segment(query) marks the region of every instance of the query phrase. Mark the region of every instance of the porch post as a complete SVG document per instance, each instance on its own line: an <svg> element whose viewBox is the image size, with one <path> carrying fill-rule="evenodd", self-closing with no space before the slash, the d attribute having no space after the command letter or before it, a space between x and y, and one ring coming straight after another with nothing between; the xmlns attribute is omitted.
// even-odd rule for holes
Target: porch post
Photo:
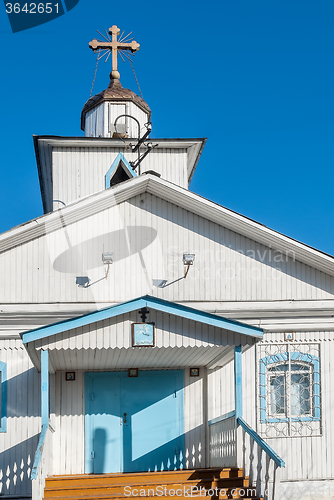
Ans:
<svg viewBox="0 0 334 500"><path fill-rule="evenodd" d="M41 420L42 426L44 425L48 426L49 422L49 394L50 390L49 377L49 352L46 350L41 350Z"/></svg>
<svg viewBox="0 0 334 500"><path fill-rule="evenodd" d="M236 421L240 417L242 417L242 348L240 344L239 346L235 346L234 353L234 368L235 390L235 415Z"/></svg>
<svg viewBox="0 0 334 500"><path fill-rule="evenodd" d="M243 446L243 434L242 429L240 425L238 425L238 418L242 416L242 349L241 345L234 347L234 371L235 393L235 417L236 435L235 433L236 441L236 455L237 467L244 467Z"/></svg>

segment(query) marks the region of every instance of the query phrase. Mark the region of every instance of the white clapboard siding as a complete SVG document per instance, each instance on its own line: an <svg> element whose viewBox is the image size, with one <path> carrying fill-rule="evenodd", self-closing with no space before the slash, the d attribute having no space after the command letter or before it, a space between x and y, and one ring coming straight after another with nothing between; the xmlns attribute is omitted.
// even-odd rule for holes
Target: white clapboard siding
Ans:
<svg viewBox="0 0 334 500"><path fill-rule="evenodd" d="M162 314L151 308L146 320L155 324L155 348L207 347L216 346L252 345L254 341L252 337L243 335L233 332L228 332L220 328L207 325L166 313ZM132 323L140 321L138 311L126 314L122 314L114 318L97 322L78 328L29 343L29 348L55 350L78 349L86 348L95 349L124 348L128 349L132 347Z"/></svg>
<svg viewBox="0 0 334 500"><path fill-rule="evenodd" d="M85 122L85 136L92 137L103 137L105 134L105 118L106 108L104 102L91 110L87 112Z"/></svg>
<svg viewBox="0 0 334 500"><path fill-rule="evenodd" d="M126 103L119 103L110 105L110 103L104 103L108 119L105 121L104 128L104 137L112 137L116 130L118 134L127 134L129 131L129 121L133 122L128 117L120 116L123 115L128 114L128 107ZM115 120L120 117L117 121L116 128L114 126ZM133 128L133 124L131 122L131 129ZM134 135L138 136L138 132ZM130 137L134 137L132 134Z"/></svg>
<svg viewBox="0 0 334 500"><path fill-rule="evenodd" d="M137 122L129 117L121 118L117 121L117 132L120 134L125 134L130 138L138 139L138 132L139 132L141 138L146 130L144 124L148 122L148 115L132 102L126 101L120 101L118 102L104 102L100 104L86 113L85 124L85 137L113 137L115 130L114 124L116 119L121 115L126 114L132 116L137 119L140 125L140 130L138 131L138 126Z"/></svg>
<svg viewBox="0 0 334 500"><path fill-rule="evenodd" d="M105 190L105 176L120 152L122 152L128 162L136 160L139 153L132 153L129 149L104 147L54 147L52 152L53 174L53 200L59 200L66 205L101 191ZM151 151L141 164L140 168L142 173L149 170L153 170L159 173L165 179L184 188L188 188L187 167L187 148L158 148ZM58 201L54 201L54 209L62 208Z"/></svg>
<svg viewBox="0 0 334 500"><path fill-rule="evenodd" d="M235 409L234 390L234 365L233 361L223 367L214 369L208 371L208 421L233 411Z"/></svg>
<svg viewBox="0 0 334 500"><path fill-rule="evenodd" d="M184 390L184 419L185 441L185 468L206 467L206 449L205 436L207 425L205 404L206 394L206 370L200 367L200 377L190 377L189 369L185 369Z"/></svg>
<svg viewBox="0 0 334 500"><path fill-rule="evenodd" d="M0 361L7 363L7 432L0 433L0 495L31 496L31 484L30 475L38 440L40 429L40 390L39 375L32 365L20 340L2 340L0 347Z"/></svg>
<svg viewBox="0 0 334 500"><path fill-rule="evenodd" d="M297 342L319 342L320 347L321 380L322 436L296 437L264 438L275 451L286 463L286 467L280 471L282 481L292 481L306 479L310 480L323 479L331 479L334 474L334 437L332 429L334 406L334 388L333 384L334 366L332 360L334 356L334 332L299 332ZM208 410L210 419L220 416L234 409L234 370L233 361L222 368L210 371L208 377L209 405ZM253 429L257 429L256 415L257 391L256 382L255 349L251 349L242 354L243 378L243 418ZM284 333L266 334L265 341L278 342L284 341ZM248 447L246 458L248 464L250 451Z"/></svg>
<svg viewBox="0 0 334 500"><path fill-rule="evenodd" d="M282 480L299 480L303 479L314 480L321 478L324 479L329 479L333 478L334 472L334 444L332 428L334 405L334 388L333 384L334 368L332 361L334 354L334 332L300 332L296 334L296 343L301 342L318 342L320 346L321 398L321 413L322 435L318 436L283 438L274 438L268 439L269 443L275 450L286 462L286 467L281 473ZM281 339L276 333L276 341L283 341L284 337L281 333ZM272 339L275 336L271 333L266 340Z"/></svg>
<svg viewBox="0 0 334 500"><path fill-rule="evenodd" d="M55 425L55 430L53 444L53 474L79 474L84 473L84 417L85 413L84 398L84 372L77 371L76 374L76 379L70 383L65 381L65 372L56 372L56 386Z"/></svg>
<svg viewBox="0 0 334 500"><path fill-rule="evenodd" d="M40 390L39 377L29 360L20 341L9 340L1 342L0 360L8 364L8 432L0 434L1 450L8 450L0 456L4 459L0 465L1 485L3 494L29 494L30 483L29 476L40 429ZM270 445L286 462L286 468L281 471L282 480L307 479L311 480L331 478L334 473L334 443L331 429L334 406L333 371L334 340L330 332L300 332L297 342L318 341L321 347L322 424L323 428L322 436L283 438L272 438L267 440ZM200 370L201 377L197 379L190 378L188 370L185 370L185 397L186 467L197 467L205 464L205 432L207 420L218 416L234 409L234 368L232 362L222 368L209 371L207 385L208 410L206 417L204 407L206 390L204 378L205 368ZM78 368L75 382L65 383L65 372L57 372L55 387L55 409L51 404L52 419L56 429L54 437L54 473L82 473L84 465L83 439L84 427L84 372ZM256 429L256 418L255 349L250 349L242 355L243 369L243 417L252 427ZM81 350L72 350L83 363L88 363L88 348ZM285 335L276 333L266 335L266 341L277 342L283 341ZM105 349L98 349L99 355L105 357L104 363L112 351ZM64 353L63 366L64 371L68 368ZM63 339L71 343L72 339ZM65 353L64 349L58 352Z"/></svg>
<svg viewBox="0 0 334 500"><path fill-rule="evenodd" d="M84 417L85 413L84 390L84 372L78 371L75 381L65 382L65 372L56 372L56 397L55 426L56 430L53 441L53 460L54 474L79 474L84 473ZM205 426L203 393L204 389L205 370L201 368L199 377L189 377L189 370L185 370L184 389L184 419L185 441L185 468L205 467Z"/></svg>
<svg viewBox="0 0 334 500"><path fill-rule="evenodd" d="M52 302L120 302L148 294L172 301L184 301L297 300L328 299L333 297L334 287L334 278L282 254L278 254L266 247L148 193L144 193L75 223L66 224L66 218L59 213L61 229L49 232L47 222L45 228L47 234L0 254L0 302L21 302L25 303ZM195 264L190 268L187 278L183 280L184 270L182 256L185 251L196 253ZM106 269L102 262L102 252L114 252L114 262L110 267L107 280L105 276ZM86 288L77 287L76 276L89 276L90 286ZM152 282L157 279L167 280L167 286L157 289ZM17 265L21 268L22 273L17 273Z"/></svg>

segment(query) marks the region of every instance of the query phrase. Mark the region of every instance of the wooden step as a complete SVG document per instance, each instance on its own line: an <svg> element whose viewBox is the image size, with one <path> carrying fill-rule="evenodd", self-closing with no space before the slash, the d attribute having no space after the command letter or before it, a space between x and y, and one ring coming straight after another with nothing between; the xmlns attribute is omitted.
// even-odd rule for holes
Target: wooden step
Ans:
<svg viewBox="0 0 334 500"><path fill-rule="evenodd" d="M126 484L135 483L148 484L152 482L164 481L166 480L170 481L169 477L178 481L193 479L235 478L243 476L243 470L239 468L212 468L208 469L178 470L158 472L151 472L103 474L64 475L60 476L51 476L45 480L51 486L61 483L66 485L67 483L73 485L77 482L83 485L95 482L99 484Z"/></svg>
<svg viewBox="0 0 334 500"><path fill-rule="evenodd" d="M193 497L187 494L186 496L181 495L163 496L157 497L162 500L169 500L174 499L184 500L192 498L199 498L204 499L212 500L241 499L246 500L250 499L255 500L264 500L256 496L249 496L242 490L235 489L231 489L223 493L220 493L219 496L214 495L209 497L210 489L205 497L203 492L201 497L199 494L194 494ZM144 499L146 498L151 500L157 496L145 497L134 496L134 497L121 495L115 496L108 495L102 494L104 495L94 496L84 495L75 498L78 500L124 500L128 499L132 500L140 498ZM64 495L60 497L55 497L56 500L73 500L73 497L68 497Z"/></svg>
<svg viewBox="0 0 334 500"><path fill-rule="evenodd" d="M219 496L214 495L209 497L210 490L208 490L207 496L196 494L192 497L187 494L186 496L181 495L165 496L159 496L158 498L162 500L167 500L174 499L185 500L191 498L199 498L211 500L240 499L246 500L250 499L255 500L264 500L256 496L248 496L243 490L239 490L232 488L223 493L220 493ZM98 496L94 495L91 496L84 494L74 498L77 500L125 500L127 499L134 500L139 498L144 499L146 498L151 500L157 497L148 497L128 496L120 495L116 496L103 494ZM65 495L58 497L54 497L54 500L73 500L74 497L68 497ZM240 491L242 492L240 495Z"/></svg>
<svg viewBox="0 0 334 500"><path fill-rule="evenodd" d="M233 468L211 468L209 469L200 469L158 472L128 473L121 474L77 475L52 476L46 479L44 495L44 500L134 500L157 497L163 500L169 500L173 499L184 500L194 497L203 498L209 498L213 500L224 500L229 498L260 500L255 496L245 496L249 487L249 479L243 476L243 469Z"/></svg>
<svg viewBox="0 0 334 500"><path fill-rule="evenodd" d="M186 487L190 490L192 488L201 488L207 490L216 488L220 489L238 487L248 487L249 483L248 478L239 477L237 478L228 478L215 480L205 479L191 479L181 482L175 482L175 480L150 482L149 484L141 482L125 483L124 482L108 484L90 484L86 485L78 484L78 479L75 485L67 484L60 487L56 485L50 486L48 482L44 494L44 498L58 498L64 494L70 497L75 497L80 496L83 489L88 496L94 495L98 496L104 492L114 495L120 494L124 494L124 490L127 486L141 491L146 496L153 496L146 493L148 490L159 491L158 488L164 487L169 490L175 490Z"/></svg>

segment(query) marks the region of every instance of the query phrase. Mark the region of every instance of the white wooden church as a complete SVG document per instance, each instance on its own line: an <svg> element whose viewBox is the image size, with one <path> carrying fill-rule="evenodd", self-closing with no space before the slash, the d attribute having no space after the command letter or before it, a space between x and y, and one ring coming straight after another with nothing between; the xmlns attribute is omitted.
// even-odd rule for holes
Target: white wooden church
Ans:
<svg viewBox="0 0 334 500"><path fill-rule="evenodd" d="M214 498L329 499L334 497L334 434L332 427L334 396L334 258L189 191L189 187L206 139L151 139L151 112L147 102L121 84L117 67L117 51L137 51L139 44L118 40L119 28L112 26L110 42L90 42L92 50L111 50L113 65L109 87L87 101L80 116L84 137L34 136L34 141L44 215L0 235L0 363L1 385L0 456L0 494L3 498L100 499L145 496L181 497L204 495Z"/></svg>

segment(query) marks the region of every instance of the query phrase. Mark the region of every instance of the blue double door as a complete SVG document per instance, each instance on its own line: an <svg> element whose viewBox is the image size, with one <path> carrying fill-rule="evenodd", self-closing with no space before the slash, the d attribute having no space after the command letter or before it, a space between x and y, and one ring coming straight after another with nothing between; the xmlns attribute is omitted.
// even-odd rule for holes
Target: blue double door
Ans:
<svg viewBox="0 0 334 500"><path fill-rule="evenodd" d="M183 391L184 385L184 374L182 370L166 371L139 371L138 377L128 377L128 372L98 372L85 374L85 473L136 472L182 469L184 461L184 417L183 413L184 399Z"/></svg>

